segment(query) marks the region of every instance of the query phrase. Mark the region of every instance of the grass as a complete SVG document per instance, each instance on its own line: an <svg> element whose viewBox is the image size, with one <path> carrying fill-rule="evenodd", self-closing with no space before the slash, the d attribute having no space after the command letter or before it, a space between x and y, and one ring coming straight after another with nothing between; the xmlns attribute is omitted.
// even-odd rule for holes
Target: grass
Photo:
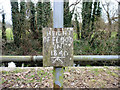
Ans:
<svg viewBox="0 0 120 90"><path fill-rule="evenodd" d="M8 79L7 83L9 83L18 81L17 82L19 81L27 83L40 82L44 79L42 78L47 79L46 77L48 77L48 79L50 79L49 74L53 73L51 72L53 71L48 72L43 70L39 70L35 71L34 69L30 69L30 73L29 73L25 75L23 73L23 76L24 77L25 77L26 80L24 80L24 78L20 78L22 77L21 76L22 75L22 73L21 74L20 76L19 74L19 76L15 77L15 80L12 81L11 79L10 82L9 81ZM9 75L7 76L11 75L16 74L16 73L25 72L29 69L20 69L18 68L13 71L2 71L2 74ZM5 78L2 78L2 83L1 81L2 84L6 82ZM36 75L35 73L36 71ZM36 79L37 79L37 80L36 81Z"/></svg>
<svg viewBox="0 0 120 90"><path fill-rule="evenodd" d="M8 41L13 41L14 40L13 36L13 32L11 28L7 28L6 31L6 37Z"/></svg>
<svg viewBox="0 0 120 90"><path fill-rule="evenodd" d="M26 73L21 73L21 75L16 74L19 76L14 75L16 76L13 75L17 72L18 74L18 70L19 70L21 69L17 69L17 71L13 73L13 71L11 71L10 75L4 75L3 79L2 77L2 82L0 82L4 85L2 86L6 86L7 83L7 86L12 88L13 88L12 85L13 87L13 83L14 85L15 83L14 88L16 86L17 88L23 86L23 85L28 88L35 87L35 83L40 87L41 87L47 82L49 82L51 85L52 81L53 78L51 78L51 75L49 79L49 74L50 74L54 71L50 70L51 71L45 70L40 68L40 69L35 70L37 69L32 70L34 69L24 69L29 71L25 74ZM80 81L81 83L85 81L85 83L87 83L86 80L91 84L89 85L93 85L89 88L93 87L102 88L106 88L108 84L108 88L109 87L109 83L107 84L108 81L110 81L110 83L114 83L115 81L113 80L118 78L112 76L116 76L116 73L112 73L112 71L116 70L113 68L111 69L110 67L109 71L111 71L110 75L107 74L108 69L100 68L92 68L92 66L89 70L90 71L91 70L92 72L83 73L87 71L88 71L86 68L85 70L86 66L84 69L81 69L82 73L81 71L82 74L83 72L82 77L79 77L79 74L76 74L76 68L72 68L74 69L67 67L65 67L65 72L68 72L70 69L70 75L67 76L71 78L68 78L68 81L66 78L63 80L66 80L65 85L67 85L67 83L69 87L69 83L70 81L72 84L73 80L72 78L74 75L76 81L75 82L79 84ZM101 74L100 76L96 76L95 73L96 72L98 73L96 74ZM85 77L87 73L88 76L90 76L90 77ZM106 75L105 77L101 77L102 75ZM108 78L105 80L103 79ZM91 73L92 74L92 78L91 75ZM113 77L108 77L111 76ZM18 86L15 85L17 84ZM6 73L5 71L4 73ZM72 74L72 77L71 76ZM80 78L82 79L79 79ZM29 85L31 86L28 86ZM112 86L113 88L113 85Z"/></svg>
<svg viewBox="0 0 120 90"><path fill-rule="evenodd" d="M2 82L0 82L0 84L2 84L7 81L3 78L2 77Z"/></svg>
<svg viewBox="0 0 120 90"><path fill-rule="evenodd" d="M86 67L93 67L90 65L86 65Z"/></svg>
<svg viewBox="0 0 120 90"><path fill-rule="evenodd" d="M117 77L118 78L119 77L118 74L115 73L108 69L106 70L107 74L114 76L112 77ZM116 68L116 70L117 70L117 69Z"/></svg>
<svg viewBox="0 0 120 90"><path fill-rule="evenodd" d="M17 78L17 81L21 80L18 76Z"/></svg>
<svg viewBox="0 0 120 90"><path fill-rule="evenodd" d="M11 28L7 28L6 31L6 37L9 43L10 42L14 40L13 36L13 32ZM0 38L2 38L2 30L0 30Z"/></svg>
<svg viewBox="0 0 120 90"><path fill-rule="evenodd" d="M22 69L17 68L17 69L12 72L15 73L19 73L24 71L26 70Z"/></svg>
<svg viewBox="0 0 120 90"><path fill-rule="evenodd" d="M98 80L92 79L91 80L92 82L96 82Z"/></svg>
<svg viewBox="0 0 120 90"><path fill-rule="evenodd" d="M111 71L111 75L115 77L119 77L118 76L116 73L112 72Z"/></svg>
<svg viewBox="0 0 120 90"><path fill-rule="evenodd" d="M97 68L95 68L91 70L97 77L99 73L99 69Z"/></svg>
<svg viewBox="0 0 120 90"><path fill-rule="evenodd" d="M4 74L8 75L8 71L2 71L2 74Z"/></svg>
<svg viewBox="0 0 120 90"><path fill-rule="evenodd" d="M104 71L104 69L100 68L99 70L100 72Z"/></svg>
<svg viewBox="0 0 120 90"><path fill-rule="evenodd" d="M97 68L95 68L90 71L98 72L99 69Z"/></svg>

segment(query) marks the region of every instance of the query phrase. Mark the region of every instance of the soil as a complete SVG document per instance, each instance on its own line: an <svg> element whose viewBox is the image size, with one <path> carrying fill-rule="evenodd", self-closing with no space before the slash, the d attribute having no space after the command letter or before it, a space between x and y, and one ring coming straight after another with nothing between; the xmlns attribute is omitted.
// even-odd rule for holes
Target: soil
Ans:
<svg viewBox="0 0 120 90"><path fill-rule="evenodd" d="M63 87L66 88L120 88L120 82L119 84L120 78L120 68L118 67L109 66L99 67L95 67L89 66L91 67L66 67L64 71L64 78ZM5 68L1 68L2 82L1 81L2 87L3 88L53 88L53 68L51 67L38 67L20 68L11 68L3 67Z"/></svg>

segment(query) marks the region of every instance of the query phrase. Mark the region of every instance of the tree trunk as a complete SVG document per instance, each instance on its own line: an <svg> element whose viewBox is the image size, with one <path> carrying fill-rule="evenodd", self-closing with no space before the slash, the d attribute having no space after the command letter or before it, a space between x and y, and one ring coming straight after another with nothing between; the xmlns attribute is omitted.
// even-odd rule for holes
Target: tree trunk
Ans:
<svg viewBox="0 0 120 90"><path fill-rule="evenodd" d="M64 27L69 27L71 23L69 20L69 2L64 2Z"/></svg>
<svg viewBox="0 0 120 90"><path fill-rule="evenodd" d="M108 31L109 31L108 36L110 39L111 35L112 29L112 24L109 13L107 11L108 23Z"/></svg>
<svg viewBox="0 0 120 90"><path fill-rule="evenodd" d="M89 38L89 34L91 31L90 27L91 25L91 17L92 7L92 3L94 2L83 2L82 5L82 27L81 34L81 38L84 39L88 40Z"/></svg>
<svg viewBox="0 0 120 90"><path fill-rule="evenodd" d="M50 19L51 13L51 8L50 1L48 2L43 2L43 14L42 12L43 17L43 21L42 26L45 27L49 27L49 23L51 23Z"/></svg>
<svg viewBox="0 0 120 90"><path fill-rule="evenodd" d="M37 5L37 10L36 8L37 12L37 28L39 31L39 38L41 49L42 51L42 28L46 27L50 27L50 25L48 24L52 23L50 18L51 16L51 9L50 0L49 2L45 2L41 3L43 2L38 2Z"/></svg>
<svg viewBox="0 0 120 90"><path fill-rule="evenodd" d="M118 40L117 45L118 43L117 54L120 55L120 2L118 2L118 18L119 16L118 21L118 39L117 37Z"/></svg>
<svg viewBox="0 0 120 90"><path fill-rule="evenodd" d="M79 23L77 19L77 14L75 14L75 19L77 30L78 41L79 39L80 41L80 29L79 31L80 27L79 29Z"/></svg>
<svg viewBox="0 0 120 90"><path fill-rule="evenodd" d="M25 14L26 12L25 8L26 10L26 5L25 1L21 1L23 2L20 2L20 32L21 36L19 36L23 39L25 35L25 22L26 14Z"/></svg>
<svg viewBox="0 0 120 90"><path fill-rule="evenodd" d="M69 0L64 0L64 27L72 27L71 20L72 22L72 17L74 13L75 7L74 7L72 11L70 11L69 4Z"/></svg>
<svg viewBox="0 0 120 90"><path fill-rule="evenodd" d="M11 2L12 18L13 30L14 42L17 47L21 46L19 45L20 43L20 32L19 19L19 15L18 6L18 2Z"/></svg>
<svg viewBox="0 0 120 90"><path fill-rule="evenodd" d="M34 39L38 39L38 32L37 34L36 30L35 17L35 7L33 2L30 2L30 13L31 11L30 18L30 28L33 33L33 35Z"/></svg>
<svg viewBox="0 0 120 90"><path fill-rule="evenodd" d="M94 4L93 13L91 21L92 25L91 23L91 28L90 39L91 37L94 32L96 27L95 24L96 20L98 20L97 17L98 19L101 15L99 14L101 14L100 5L99 6L100 2L95 1ZM99 35L94 35L94 37L89 41L89 45L90 43L94 49L94 41L98 36ZM95 34L97 34L96 32Z"/></svg>
<svg viewBox="0 0 120 90"><path fill-rule="evenodd" d="M4 39L6 43L6 32L5 21L5 14L3 12L2 17L2 39Z"/></svg>
<svg viewBox="0 0 120 90"><path fill-rule="evenodd" d="M94 4L93 13L91 21L92 21L91 30L92 32L95 28L94 24L95 22L96 16L97 6L97 2L95 0ZM91 33L90 37L92 35Z"/></svg>
<svg viewBox="0 0 120 90"><path fill-rule="evenodd" d="M41 52L42 50L42 45L43 47L42 41L43 37L42 39L42 30L43 18L42 13L43 15L43 6L42 2L38 2L37 5L37 10L36 8L37 12L37 28L39 32L39 37Z"/></svg>

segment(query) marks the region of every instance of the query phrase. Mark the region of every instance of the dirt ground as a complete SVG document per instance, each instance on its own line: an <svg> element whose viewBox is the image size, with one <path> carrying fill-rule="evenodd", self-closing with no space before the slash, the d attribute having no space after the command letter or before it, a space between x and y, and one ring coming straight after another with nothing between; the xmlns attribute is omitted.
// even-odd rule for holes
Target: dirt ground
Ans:
<svg viewBox="0 0 120 90"><path fill-rule="evenodd" d="M92 67L66 67L64 71L64 78L63 87L66 88L117 88L119 87L120 89L120 82L119 84L120 78L120 68L118 67L106 67L108 66L100 67L94 67L90 66ZM3 67L5 68L1 68L1 80L2 88L53 88L53 69L52 67L48 68L49 67L43 68L44 67L24 68L11 68Z"/></svg>

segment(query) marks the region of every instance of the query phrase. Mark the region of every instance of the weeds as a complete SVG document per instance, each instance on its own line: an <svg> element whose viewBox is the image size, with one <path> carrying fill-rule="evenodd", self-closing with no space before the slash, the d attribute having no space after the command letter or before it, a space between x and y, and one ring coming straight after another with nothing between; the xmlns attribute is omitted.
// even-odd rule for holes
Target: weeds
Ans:
<svg viewBox="0 0 120 90"><path fill-rule="evenodd" d="M12 72L14 73L19 73L25 71L25 70L17 68L17 69Z"/></svg>
<svg viewBox="0 0 120 90"><path fill-rule="evenodd" d="M91 79L92 82L96 82L96 80L95 79Z"/></svg>
<svg viewBox="0 0 120 90"><path fill-rule="evenodd" d="M97 77L99 73L98 69L99 70L98 68L97 68L95 68L91 70Z"/></svg>
<svg viewBox="0 0 120 90"><path fill-rule="evenodd" d="M8 75L10 73L7 71L2 71L2 74L4 74Z"/></svg>
<svg viewBox="0 0 120 90"><path fill-rule="evenodd" d="M7 81L3 78L2 77L2 82L0 82L0 84L2 84Z"/></svg>
<svg viewBox="0 0 120 90"><path fill-rule="evenodd" d="M116 73L112 72L111 71L111 75L115 77L119 77L118 76Z"/></svg>

